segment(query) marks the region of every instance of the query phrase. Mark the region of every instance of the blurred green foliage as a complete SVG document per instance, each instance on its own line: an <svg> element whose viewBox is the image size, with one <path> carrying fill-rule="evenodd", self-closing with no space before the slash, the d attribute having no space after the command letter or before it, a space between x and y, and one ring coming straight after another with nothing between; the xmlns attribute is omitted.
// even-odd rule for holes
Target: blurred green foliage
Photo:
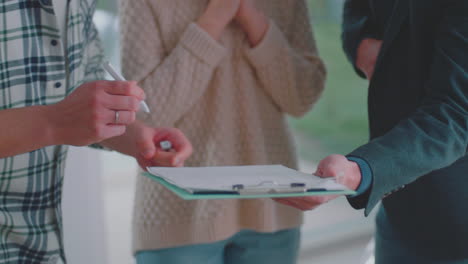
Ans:
<svg viewBox="0 0 468 264"><path fill-rule="evenodd" d="M314 160L320 159L332 152L346 154L368 140L367 105L367 82L357 76L342 49L340 36L341 32L340 19L341 14L337 18L336 14L341 12L342 4L332 6L329 2L339 2L330 0L309 0L309 6L313 23L314 32L320 54L327 67L328 75L326 88L320 100L310 113L298 120L291 120L293 127L298 133L299 150L303 158ZM336 9L330 12L329 8Z"/></svg>

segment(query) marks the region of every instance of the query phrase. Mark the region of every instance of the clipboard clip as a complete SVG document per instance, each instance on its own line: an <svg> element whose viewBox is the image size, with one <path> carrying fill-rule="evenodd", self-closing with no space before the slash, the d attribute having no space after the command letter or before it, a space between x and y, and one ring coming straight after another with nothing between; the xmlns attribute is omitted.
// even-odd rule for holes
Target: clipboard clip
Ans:
<svg viewBox="0 0 468 264"><path fill-rule="evenodd" d="M287 193L300 193L307 192L306 185L305 183L300 183L280 184L274 181L263 181L258 184L246 186L242 184L236 184L232 186L232 190L242 195L257 195L266 194Z"/></svg>

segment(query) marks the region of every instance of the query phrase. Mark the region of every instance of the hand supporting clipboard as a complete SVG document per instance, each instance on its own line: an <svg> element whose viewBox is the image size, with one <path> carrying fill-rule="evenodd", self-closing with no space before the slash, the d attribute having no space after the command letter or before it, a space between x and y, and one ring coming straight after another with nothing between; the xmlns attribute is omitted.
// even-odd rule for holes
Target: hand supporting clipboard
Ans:
<svg viewBox="0 0 468 264"><path fill-rule="evenodd" d="M330 179L323 179L313 175L300 172L285 167L280 165L268 165L264 166L245 166L223 167L187 168L148 168L149 173L143 174L147 177L150 178L169 189L185 200L210 199L235 199L268 198L293 197L323 195L348 195L356 193Z"/></svg>

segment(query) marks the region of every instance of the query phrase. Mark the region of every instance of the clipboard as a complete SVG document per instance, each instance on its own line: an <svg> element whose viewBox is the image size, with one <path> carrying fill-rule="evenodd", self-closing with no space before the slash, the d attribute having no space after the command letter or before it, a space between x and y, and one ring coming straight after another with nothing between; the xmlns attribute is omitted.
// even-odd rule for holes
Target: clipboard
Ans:
<svg viewBox="0 0 468 264"><path fill-rule="evenodd" d="M280 165L266 165L264 166L245 166L190 168L161 168L161 167L149 168L143 175L162 185L180 197L185 200L238 199L275 198L332 195L353 195L356 191L348 190L345 186L337 184L331 179L323 179L313 175L299 172ZM237 182L231 175L236 175L237 172L244 173ZM197 182L197 179L204 181L203 183ZM310 183L317 183L316 187ZM306 180L307 184L300 181ZM277 175L268 176L276 173ZM190 186L193 188L186 188Z"/></svg>

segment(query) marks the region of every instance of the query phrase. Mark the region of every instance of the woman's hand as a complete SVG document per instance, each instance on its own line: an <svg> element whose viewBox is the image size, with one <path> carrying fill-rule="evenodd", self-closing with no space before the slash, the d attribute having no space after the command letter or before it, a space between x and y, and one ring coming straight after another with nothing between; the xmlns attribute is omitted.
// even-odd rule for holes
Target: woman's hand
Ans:
<svg viewBox="0 0 468 264"><path fill-rule="evenodd" d="M356 65L366 76L368 80L372 79L375 67L376 62L382 46L382 41L376 39L369 38L362 40L358 48Z"/></svg>
<svg viewBox="0 0 468 264"><path fill-rule="evenodd" d="M319 164L315 175L324 178L328 178L332 177L336 178L337 182L347 187L352 190L356 190L359 186L362 177L359 166L354 162L348 160L345 156L339 155L331 155L322 160ZM313 209L337 197L338 196L311 196L307 197L287 198L274 199L278 202L304 211Z"/></svg>
<svg viewBox="0 0 468 264"><path fill-rule="evenodd" d="M144 99L144 91L138 86L136 82L114 81L96 81L83 84L75 90L63 100L53 105L48 106L48 119L50 121L52 133L57 145L62 144L80 146L88 145L93 143L124 134L127 126L135 121L135 115L139 108L140 101ZM118 117L116 113L118 110Z"/></svg>
<svg viewBox="0 0 468 264"><path fill-rule="evenodd" d="M225 28L234 18L238 12L241 0L210 0L207 8L201 17L198 19L197 24L215 39L219 40L220 37Z"/></svg>
<svg viewBox="0 0 468 264"><path fill-rule="evenodd" d="M155 128L145 127L140 130L135 139L137 144L138 153L135 157L142 169L146 170L147 167L157 166L172 167L183 167L186 159L190 157L193 151L192 145L182 132L175 128ZM163 141L169 141L172 145L172 149L169 151L162 150L159 143Z"/></svg>
<svg viewBox="0 0 468 264"><path fill-rule="evenodd" d="M268 29L269 25L267 17L263 13L258 10L252 0L240 0L240 4L239 9L236 15L235 19L243 29L246 33L248 37L250 45L254 47L259 44L265 35Z"/></svg>
<svg viewBox="0 0 468 264"><path fill-rule="evenodd" d="M191 143L180 130L173 128L153 128L146 125L140 121L136 121L127 128L127 132L122 136L106 140L100 144L104 146L135 158L143 170L146 170L146 167L158 166L171 167L179 167L183 166L186 159L190 157L193 151ZM172 151L163 151L159 145L159 143L163 141L170 141L172 145Z"/></svg>

